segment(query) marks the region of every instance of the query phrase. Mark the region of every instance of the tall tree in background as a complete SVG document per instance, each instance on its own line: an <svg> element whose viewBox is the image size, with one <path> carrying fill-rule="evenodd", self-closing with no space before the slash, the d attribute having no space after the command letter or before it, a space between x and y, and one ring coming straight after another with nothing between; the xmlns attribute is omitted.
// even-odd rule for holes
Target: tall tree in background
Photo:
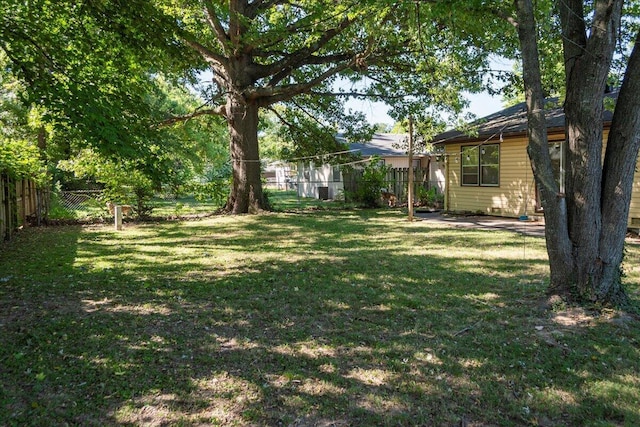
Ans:
<svg viewBox="0 0 640 427"><path fill-rule="evenodd" d="M344 115L340 104L331 104L327 99L349 95L373 97L378 100L385 99L392 103L410 97L416 105L460 105L460 88L464 86L477 90L481 83L480 75L468 70L483 66L484 52L469 42L457 52L451 48L454 39L438 31L438 25L433 25L423 34L411 33L405 22L417 22L417 13L422 13L422 20L434 22L434 16L448 16L451 10L444 11L443 6L370 0L348 0L339 2L324 0L294 2L234 0L220 2L203 0L195 2L176 1L171 11L181 23L180 39L201 55L212 71L213 89L209 90L211 107L195 114L220 114L226 119L229 127L231 160L233 167L233 187L226 208L232 213L254 212L265 207L260 178L260 163L258 147L258 113L261 108L268 108L280 103L299 113L290 120L284 114L279 117L289 124L318 122L322 120L335 131ZM356 90L338 90L335 86L364 81Z"/></svg>
<svg viewBox="0 0 640 427"><path fill-rule="evenodd" d="M398 107L394 110L396 119L412 114L418 119L427 108L459 111L463 105L460 94L463 88L476 92L483 84L482 71L487 65L485 45L498 39L486 37L496 22L484 20L482 34L464 28L465 22L475 22L445 3L417 2L303 0L298 2L253 0L104 0L72 1L8 0L0 5L0 47L12 63L11 70L27 84L30 103L45 103L51 120L62 124L103 153L134 157L151 155L157 120L145 96L151 89L154 75L158 72L195 82L207 69L212 83L200 85L207 104L187 114L172 114L161 120L165 125L206 115L221 115L227 123L234 182L226 208L233 213L253 212L266 207L261 187L258 142L258 111L269 108L287 127L296 144L311 149L320 145L312 128L325 127L325 140L332 140L337 130L367 131L361 116L345 114L342 101L350 96L382 100ZM444 31L446 21L455 21L457 31Z"/></svg>
<svg viewBox="0 0 640 427"><path fill-rule="evenodd" d="M623 0L598 0L591 2L576 0L560 0L554 5L558 15L553 16L560 24L565 66L566 96L564 107L566 118L566 194L561 193L554 179L549 154L545 123L544 100L538 50L538 32L532 0L515 0L516 23L521 48L530 137L528 151L544 208L547 247L551 272L550 291L571 299L585 300L622 306L629 302L621 282L621 268L632 187L640 143L640 34L636 35L632 51L626 63L626 71L619 93L603 159L603 127L604 95L625 12Z"/></svg>
<svg viewBox="0 0 640 427"><path fill-rule="evenodd" d="M0 3L0 47L9 62L5 69L21 80L25 86L23 101L27 106L36 105L44 108L45 120L55 125L59 132L68 132L94 146L106 154L117 154L132 157L149 154L146 142L154 137L153 119L146 97L153 89L154 74L159 70L169 71L170 59L175 63L182 51L172 47L174 25L147 1L137 0L90 1L80 2L69 0L48 1L34 0L7 0Z"/></svg>

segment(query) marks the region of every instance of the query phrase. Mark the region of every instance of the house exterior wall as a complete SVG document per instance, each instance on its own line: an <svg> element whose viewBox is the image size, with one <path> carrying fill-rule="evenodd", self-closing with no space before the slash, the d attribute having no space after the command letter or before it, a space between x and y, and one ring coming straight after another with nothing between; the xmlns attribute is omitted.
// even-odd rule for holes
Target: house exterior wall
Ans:
<svg viewBox="0 0 640 427"><path fill-rule="evenodd" d="M518 217L523 215L534 216L542 214L536 212L535 186L529 161L526 151L526 138L517 138L500 143L500 155L499 186L461 186L461 147L466 146L475 146L479 143L449 144L445 146L447 187L445 191L445 210L457 212L475 212L490 215L512 217Z"/></svg>
<svg viewBox="0 0 640 427"><path fill-rule="evenodd" d="M430 186L435 187L439 194L444 194L446 188L446 184L447 180L445 175L446 171L446 161L444 156L438 156L432 156L431 161L429 167L429 180Z"/></svg>
<svg viewBox="0 0 640 427"><path fill-rule="evenodd" d="M634 181L630 206L629 219L628 227L635 229L640 229L640 180L637 169L634 177Z"/></svg>
<svg viewBox="0 0 640 427"><path fill-rule="evenodd" d="M341 173L334 179L334 169L332 165L324 164L316 165L313 162L305 164L301 163L298 166L297 183L296 181L298 197L319 198L320 194L320 187L328 187L328 198L333 199L339 196L344 190L344 185Z"/></svg>
<svg viewBox="0 0 640 427"><path fill-rule="evenodd" d="M461 147L467 145L477 145L477 142L471 143L447 144L445 148L447 166L445 170L448 185L445 191L445 209L454 212L477 212L490 215L510 217L518 217L523 215L542 218L542 212L536 212L536 202L535 185L529 159L525 149L528 143L526 137L505 139L500 145L500 185L496 187L460 186L460 175L461 171L460 160ZM628 221L628 228L640 228L640 173L636 172L634 179L633 190ZM549 135L549 139L553 141L562 141L564 135ZM603 156L605 148L609 130L605 129L603 137L605 141L603 148Z"/></svg>
<svg viewBox="0 0 640 427"><path fill-rule="evenodd" d="M385 161L385 165L394 168L409 168L408 160L408 156L393 156L383 157L381 158ZM419 162L419 168L426 168L427 164L427 159L423 157L414 156L414 162Z"/></svg>
<svg viewBox="0 0 640 427"><path fill-rule="evenodd" d="M293 185L296 180L296 169L295 164L291 164L282 162L274 162L267 165L267 166L263 172L263 177L265 180L265 186L268 188L273 188L279 190L289 190L294 189Z"/></svg>

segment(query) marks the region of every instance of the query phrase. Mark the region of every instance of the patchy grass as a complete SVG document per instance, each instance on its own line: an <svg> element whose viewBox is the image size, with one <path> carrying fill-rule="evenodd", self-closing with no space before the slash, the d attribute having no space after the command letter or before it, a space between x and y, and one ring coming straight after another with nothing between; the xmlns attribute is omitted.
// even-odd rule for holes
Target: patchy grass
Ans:
<svg viewBox="0 0 640 427"><path fill-rule="evenodd" d="M640 425L640 326L635 318L615 312L586 310L558 305L549 312L541 305L548 274L543 240L510 233L456 229L405 220L397 210L335 212L337 211L212 217L200 221L126 225L122 233L100 226L27 229L0 252L0 425L338 425L592 425ZM638 298L638 246L629 246L626 269L631 292Z"/></svg>
<svg viewBox="0 0 640 427"><path fill-rule="evenodd" d="M194 196L189 195L176 198L164 197L166 198L156 198L151 201L150 204L153 208L152 215L158 217L177 217L206 214L211 214L220 211L224 206L212 201L202 201L196 200Z"/></svg>
<svg viewBox="0 0 640 427"><path fill-rule="evenodd" d="M315 198L298 197L296 191L288 191L268 190L268 197L275 211L282 212L317 210L342 210L355 207L354 203L347 203L343 200L322 200Z"/></svg>

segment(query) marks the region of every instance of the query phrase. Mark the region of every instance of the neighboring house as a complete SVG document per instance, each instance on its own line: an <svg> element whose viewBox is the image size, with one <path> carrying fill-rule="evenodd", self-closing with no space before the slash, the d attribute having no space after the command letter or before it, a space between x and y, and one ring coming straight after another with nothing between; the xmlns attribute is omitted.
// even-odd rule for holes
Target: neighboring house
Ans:
<svg viewBox="0 0 640 427"><path fill-rule="evenodd" d="M280 161L275 161L271 162L268 162L264 168L262 174L265 181L265 187L280 190L289 190L294 189L294 185L296 178L296 166L286 162Z"/></svg>
<svg viewBox="0 0 640 427"><path fill-rule="evenodd" d="M297 174L295 184L297 187L298 196L303 197L324 199L323 200L338 198L344 190L344 184L340 166L323 163L317 160L315 161L307 161L298 163Z"/></svg>
<svg viewBox="0 0 640 427"><path fill-rule="evenodd" d="M379 156L384 164L393 168L408 168L408 157L407 153L408 145L408 134L385 134L375 133L370 142L362 143L350 143L348 148L362 155L362 157ZM414 168L426 168L428 156L423 154L414 154L413 163Z"/></svg>
<svg viewBox="0 0 640 427"><path fill-rule="evenodd" d="M325 164L318 160L303 162L298 165L298 174L297 179L298 193L301 197L336 198L344 189L344 180L340 165ZM354 154L360 154L364 159L377 155L384 164L396 170L408 169L407 140L408 134L382 134L376 133L369 142L347 144L349 149ZM436 156L422 153L418 153L413 156L413 168L427 171L428 175L424 178L431 184L438 187L440 191L444 190L444 161L437 161Z"/></svg>
<svg viewBox="0 0 640 427"><path fill-rule="evenodd" d="M433 144L444 146L446 183L445 196L445 210L453 212L467 212L509 217L518 217L525 216L542 219L542 210L526 148L528 143L526 109L526 105L521 103L478 120L472 125L477 132L477 136L469 136L460 131L452 130L440 134L433 138ZM556 98L547 101L546 119L549 145L554 171L560 187L560 192L564 191L565 156L565 132L564 113ZM634 195L631 202L630 225L640 225L640 184L636 178L634 185ZM603 121L604 133L603 137L606 142L611 123L612 113L607 110ZM616 94L609 94L607 98L615 98Z"/></svg>

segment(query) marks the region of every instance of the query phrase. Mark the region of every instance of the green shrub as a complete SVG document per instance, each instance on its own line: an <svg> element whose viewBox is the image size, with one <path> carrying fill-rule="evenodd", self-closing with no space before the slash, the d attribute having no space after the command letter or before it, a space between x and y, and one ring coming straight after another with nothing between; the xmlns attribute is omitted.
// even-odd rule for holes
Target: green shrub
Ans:
<svg viewBox="0 0 640 427"><path fill-rule="evenodd" d="M189 186L189 190L197 201L202 202L209 201L221 206L225 203L230 190L229 182L229 178L219 178L204 182L192 182Z"/></svg>
<svg viewBox="0 0 640 427"><path fill-rule="evenodd" d="M428 189L424 187L418 187L416 194L418 202L421 206L436 207L436 205L441 204L444 200L444 196L437 191L436 187L432 187Z"/></svg>
<svg viewBox="0 0 640 427"><path fill-rule="evenodd" d="M364 168L361 180L358 185L354 195L354 200L366 207L380 207L381 203L381 191L384 186L389 167L378 161L374 157Z"/></svg>

